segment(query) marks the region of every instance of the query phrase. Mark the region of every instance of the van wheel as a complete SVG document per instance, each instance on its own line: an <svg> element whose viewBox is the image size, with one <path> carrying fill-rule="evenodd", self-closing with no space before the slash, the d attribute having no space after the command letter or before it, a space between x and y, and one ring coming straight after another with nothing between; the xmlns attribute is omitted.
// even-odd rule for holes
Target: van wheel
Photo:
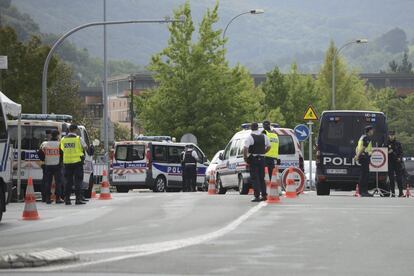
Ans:
<svg viewBox="0 0 414 276"><path fill-rule="evenodd" d="M153 191L156 192L166 192L166 179L162 176L158 176L155 181L155 185Z"/></svg>
<svg viewBox="0 0 414 276"><path fill-rule="evenodd" d="M11 196L11 202L19 202L23 201L25 193L25 190L23 186L21 188L20 194L20 198L18 201L17 194L17 185L12 187Z"/></svg>
<svg viewBox="0 0 414 276"><path fill-rule="evenodd" d="M128 193L129 191L129 187L125 186L116 186L116 189L118 193Z"/></svg>
<svg viewBox="0 0 414 276"><path fill-rule="evenodd" d="M329 184L325 183L316 182L316 187L317 195L320 196L329 196L330 194L330 188Z"/></svg>
<svg viewBox="0 0 414 276"><path fill-rule="evenodd" d="M240 195L244 195L248 194L249 188L248 190L248 185L245 183L244 182L243 176L240 174L238 177L238 187L239 193Z"/></svg>
<svg viewBox="0 0 414 276"><path fill-rule="evenodd" d="M217 174L216 186L216 190L217 194L225 194L227 190L224 188L223 188L220 176L218 175Z"/></svg>

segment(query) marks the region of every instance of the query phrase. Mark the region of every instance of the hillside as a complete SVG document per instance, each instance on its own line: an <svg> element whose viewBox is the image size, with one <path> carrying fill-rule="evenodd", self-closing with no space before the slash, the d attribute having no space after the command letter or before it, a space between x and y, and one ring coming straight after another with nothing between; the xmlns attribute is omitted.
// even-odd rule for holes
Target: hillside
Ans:
<svg viewBox="0 0 414 276"><path fill-rule="evenodd" d="M315 73L322 61L324 52L331 40L340 45L354 38L365 37L372 41L396 27L403 29L407 34L407 39L410 43L414 36L414 23L412 16L414 1L406 0L360 0L336 1L316 0L312 1L302 0L279 1L269 0L222 0L220 4L220 20L217 27L223 28L232 16L252 8L264 8L265 14L241 17L228 29L228 57L232 64L239 62L255 73L268 71L276 65L286 70L293 61L297 62L302 70ZM12 3L22 11L30 15L39 26L42 32L60 34L71 28L86 22L101 21L103 12L102 0L35 0L13 0ZM140 65L146 65L151 55L164 47L168 38L167 26L155 24L149 25L112 26L108 28L108 54L111 59L126 59ZM158 19L172 14L172 10L185 1L183 0L107 0L108 12L108 20L143 19ZM399 53L390 53L377 49L374 56L372 52L363 52L350 49L344 53L349 59L350 64L365 72L377 72L386 67L390 58L395 58ZM72 39L79 47L88 49L92 56L102 56L102 28L96 27L73 35ZM206 8L214 6L215 0L191 0L195 21L199 22ZM366 48L371 46L356 46Z"/></svg>

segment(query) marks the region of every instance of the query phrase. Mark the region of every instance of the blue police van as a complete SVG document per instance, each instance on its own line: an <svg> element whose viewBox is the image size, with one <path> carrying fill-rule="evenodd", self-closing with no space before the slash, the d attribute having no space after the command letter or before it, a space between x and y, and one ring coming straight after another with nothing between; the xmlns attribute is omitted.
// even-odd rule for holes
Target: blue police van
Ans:
<svg viewBox="0 0 414 276"><path fill-rule="evenodd" d="M316 160L317 167L316 174L316 183L317 195L329 195L331 189L348 190L354 189L359 180L360 170L360 166L358 162L354 160L355 150L360 137L364 132L364 128L368 125L373 125L375 132L372 143L373 147L378 146L384 146L387 141L387 128L386 117L383 112L367 111L326 111L321 114L319 134L317 141ZM387 177L387 173L379 173L379 185L384 187L386 183ZM371 173L369 179L369 189L374 188L376 183L376 175Z"/></svg>

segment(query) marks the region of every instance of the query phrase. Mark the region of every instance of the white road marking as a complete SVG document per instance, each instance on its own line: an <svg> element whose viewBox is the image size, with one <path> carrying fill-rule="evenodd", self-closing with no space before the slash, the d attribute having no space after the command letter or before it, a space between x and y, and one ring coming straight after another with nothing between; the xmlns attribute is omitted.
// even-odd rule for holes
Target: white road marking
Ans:
<svg viewBox="0 0 414 276"><path fill-rule="evenodd" d="M84 255L104 253L122 253L128 252L134 254L130 254L92 261L61 265L41 268L25 269L19 269L18 272L25 272L29 271L34 272L45 271L58 271L105 263L123 260L143 256L166 252L200 244L223 236L235 230L244 222L267 204L266 202L261 202L233 221L226 226L213 232L193 237L182 239L163 242L138 245L114 248L111 248L74 252L80 255ZM17 271L15 270L1 270L6 272Z"/></svg>

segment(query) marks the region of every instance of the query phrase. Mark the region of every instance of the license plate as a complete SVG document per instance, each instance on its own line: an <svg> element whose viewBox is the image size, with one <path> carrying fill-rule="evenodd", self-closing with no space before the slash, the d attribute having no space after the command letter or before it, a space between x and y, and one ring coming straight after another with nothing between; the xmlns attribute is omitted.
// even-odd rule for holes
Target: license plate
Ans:
<svg viewBox="0 0 414 276"><path fill-rule="evenodd" d="M114 179L117 180L126 180L126 176L124 175L114 175Z"/></svg>
<svg viewBox="0 0 414 276"><path fill-rule="evenodd" d="M328 169L326 170L327 174L347 174L347 169Z"/></svg>

